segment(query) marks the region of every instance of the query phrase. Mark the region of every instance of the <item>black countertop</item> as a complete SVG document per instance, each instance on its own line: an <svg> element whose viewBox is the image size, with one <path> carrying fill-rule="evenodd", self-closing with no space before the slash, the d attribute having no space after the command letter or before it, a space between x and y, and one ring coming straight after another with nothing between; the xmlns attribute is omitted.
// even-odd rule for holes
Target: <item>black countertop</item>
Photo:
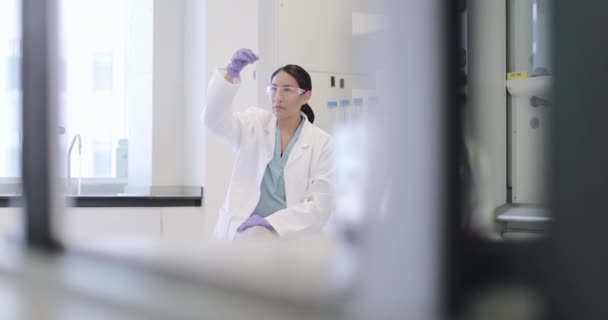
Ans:
<svg viewBox="0 0 608 320"><path fill-rule="evenodd" d="M127 187L121 186L106 188L108 187L90 186L84 188L79 194L68 195L68 206L77 207L196 207L201 206L203 195L203 187L179 186ZM22 196L17 193L5 192L7 193L0 193L0 207L22 207Z"/></svg>

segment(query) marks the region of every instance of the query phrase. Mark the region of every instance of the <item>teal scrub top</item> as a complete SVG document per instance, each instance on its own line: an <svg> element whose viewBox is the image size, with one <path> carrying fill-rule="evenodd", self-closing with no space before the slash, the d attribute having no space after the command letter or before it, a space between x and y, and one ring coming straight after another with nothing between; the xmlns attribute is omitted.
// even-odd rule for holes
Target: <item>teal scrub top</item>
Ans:
<svg viewBox="0 0 608 320"><path fill-rule="evenodd" d="M253 214L265 217L269 216L275 212L286 208L286 198L284 176L284 169L291 151L301 132L305 119L302 120L282 155L281 154L281 140L280 131L277 127L275 138L275 145L273 159L268 163L260 188L261 193L259 201L253 213Z"/></svg>

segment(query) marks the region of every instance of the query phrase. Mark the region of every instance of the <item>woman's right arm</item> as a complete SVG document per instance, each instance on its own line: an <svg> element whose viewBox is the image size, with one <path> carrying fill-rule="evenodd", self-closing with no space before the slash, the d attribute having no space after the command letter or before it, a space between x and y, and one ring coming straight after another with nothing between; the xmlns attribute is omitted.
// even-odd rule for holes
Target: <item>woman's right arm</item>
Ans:
<svg viewBox="0 0 608 320"><path fill-rule="evenodd" d="M241 133L245 116L240 117L233 113L232 108L232 103L239 86L233 82L238 78L242 69L249 64L253 63L259 59L250 49L243 48L236 51L233 55L230 62L226 68L227 72L222 76L219 70L215 72L209 84L207 92L207 102L201 117L206 126L211 130L220 136L225 138L236 148L239 146Z"/></svg>
<svg viewBox="0 0 608 320"><path fill-rule="evenodd" d="M207 93L207 101L201 116L201 118L207 127L216 134L228 140L235 148L240 144L241 120L233 113L232 106L233 100L238 90L239 84L234 84L228 80L226 75L222 76L218 69L213 75L209 83Z"/></svg>

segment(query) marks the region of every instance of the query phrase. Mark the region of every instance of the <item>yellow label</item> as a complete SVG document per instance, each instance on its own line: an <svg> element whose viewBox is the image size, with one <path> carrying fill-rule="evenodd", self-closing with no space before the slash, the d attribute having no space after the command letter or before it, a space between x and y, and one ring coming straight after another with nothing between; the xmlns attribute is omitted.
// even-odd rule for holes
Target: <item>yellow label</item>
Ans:
<svg viewBox="0 0 608 320"><path fill-rule="evenodd" d="M507 73L507 80L522 79L524 79L528 77L528 73L524 71L520 72L511 72Z"/></svg>

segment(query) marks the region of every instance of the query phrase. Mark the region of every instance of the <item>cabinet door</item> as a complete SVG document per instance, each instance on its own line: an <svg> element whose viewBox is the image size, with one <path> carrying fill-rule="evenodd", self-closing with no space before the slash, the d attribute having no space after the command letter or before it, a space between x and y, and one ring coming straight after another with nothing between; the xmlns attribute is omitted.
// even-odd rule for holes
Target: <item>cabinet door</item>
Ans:
<svg viewBox="0 0 608 320"><path fill-rule="evenodd" d="M63 231L69 241L75 241L79 244L95 242L105 239L127 236L131 236L151 238L160 238L160 208L69 208L66 212L62 223Z"/></svg>
<svg viewBox="0 0 608 320"><path fill-rule="evenodd" d="M333 0L329 1L323 0L279 0L277 34L278 32L278 65L297 64L310 71L327 71L345 73L352 73L352 17L353 5L351 0Z"/></svg>
<svg viewBox="0 0 608 320"><path fill-rule="evenodd" d="M346 75L339 75L345 79L345 87L351 100L350 107L346 112L345 121L351 122L369 117L373 107L377 100L377 89L376 76L371 74L366 75L360 74L344 74Z"/></svg>
<svg viewBox="0 0 608 320"><path fill-rule="evenodd" d="M5 240L13 239L22 237L23 232L24 220L24 216L21 208L2 208L0 211L0 239Z"/></svg>
<svg viewBox="0 0 608 320"><path fill-rule="evenodd" d="M364 108L367 108L367 101L375 87L375 81L373 77L364 75L338 73L310 72L313 85L313 94L310 103L315 113L315 123L317 126L331 134L335 125L339 123L350 122L365 116ZM331 86L331 78L334 77L334 87Z"/></svg>
<svg viewBox="0 0 608 320"><path fill-rule="evenodd" d="M310 72L313 87L311 100L309 102L315 114L315 120L314 124L320 128L331 134L332 129L338 115L338 105L340 97L340 93L337 87L331 87L331 77L334 76L334 81L337 85L337 78L335 74L314 72Z"/></svg>
<svg viewBox="0 0 608 320"><path fill-rule="evenodd" d="M512 97L512 106L511 155L512 203L542 205L546 203L546 198L545 189L543 184L546 179L548 171L547 162L545 156L549 139L549 129L550 110L545 106L534 107L530 105L530 97Z"/></svg>
<svg viewBox="0 0 608 320"><path fill-rule="evenodd" d="M178 208L161 208L161 220L162 236L163 240L186 241L190 240L199 241L210 239L215 221L209 221L211 217L204 214L204 209L201 207L182 207Z"/></svg>

